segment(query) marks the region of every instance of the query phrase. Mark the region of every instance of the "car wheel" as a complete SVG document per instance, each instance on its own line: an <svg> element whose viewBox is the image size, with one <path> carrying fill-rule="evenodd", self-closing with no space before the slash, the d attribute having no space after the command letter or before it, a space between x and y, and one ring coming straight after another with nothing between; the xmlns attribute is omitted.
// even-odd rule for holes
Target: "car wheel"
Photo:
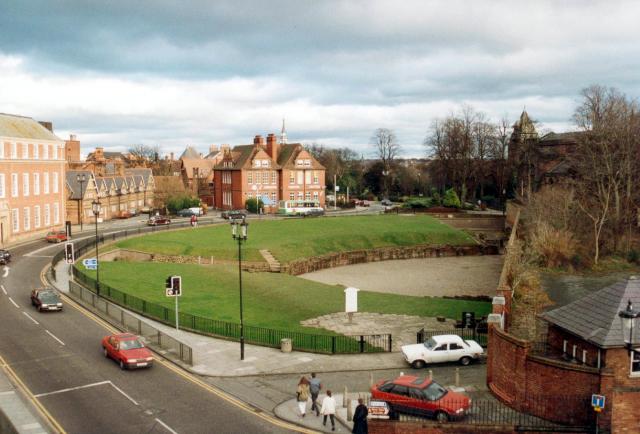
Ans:
<svg viewBox="0 0 640 434"><path fill-rule="evenodd" d="M123 361L124 360L120 360L119 362L119 366L121 370L124 370L125 369L125 365Z"/></svg>
<svg viewBox="0 0 640 434"><path fill-rule="evenodd" d="M448 414L446 412L440 411L438 412L437 412L435 416L436 420L440 423L444 423L448 422L449 418Z"/></svg>
<svg viewBox="0 0 640 434"><path fill-rule="evenodd" d="M108 351L107 349L103 347L103 353L105 358L108 358L109 356Z"/></svg>
<svg viewBox="0 0 640 434"><path fill-rule="evenodd" d="M412 362L411 365L414 369L421 369L425 367L426 363L422 360L416 360Z"/></svg>
<svg viewBox="0 0 640 434"><path fill-rule="evenodd" d="M460 364L464 366L466 366L470 364L471 362L471 358L466 356L460 359Z"/></svg>

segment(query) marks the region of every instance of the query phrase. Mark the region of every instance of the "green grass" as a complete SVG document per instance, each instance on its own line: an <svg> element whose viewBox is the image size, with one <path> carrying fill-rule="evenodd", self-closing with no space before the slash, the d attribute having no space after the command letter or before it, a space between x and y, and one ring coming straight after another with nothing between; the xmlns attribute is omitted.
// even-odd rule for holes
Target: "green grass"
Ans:
<svg viewBox="0 0 640 434"><path fill-rule="evenodd" d="M338 252L384 247L407 246L422 244L445 245L472 245L476 243L468 234L444 224L429 216L423 215L381 215L379 216L349 216L345 217L250 221L249 238L243 246L243 258L250 261L264 261L258 250L268 249L282 264L298 259ZM229 225L217 225L150 235L124 240L117 243L119 247L160 254L200 256L207 258L212 256L217 259L237 259L237 244L232 240Z"/></svg>
<svg viewBox="0 0 640 434"><path fill-rule="evenodd" d="M182 275L183 295L179 300L181 311L209 318L235 323L239 322L239 296L237 268L230 265L202 266L186 264L178 264L122 262L102 262L101 267L101 281L121 291L164 306L173 310L174 300L164 295L165 278L170 275ZM302 327L299 321L330 313L345 311L343 287L327 285L279 273L243 273L244 318L247 325L284 330L318 333L318 329ZM427 317L442 316L455 319L459 318L462 311L475 311L477 318L490 313L491 303L424 297L417 297L360 291L359 296L359 311L414 315ZM95 272L82 270L91 277L95 277Z"/></svg>

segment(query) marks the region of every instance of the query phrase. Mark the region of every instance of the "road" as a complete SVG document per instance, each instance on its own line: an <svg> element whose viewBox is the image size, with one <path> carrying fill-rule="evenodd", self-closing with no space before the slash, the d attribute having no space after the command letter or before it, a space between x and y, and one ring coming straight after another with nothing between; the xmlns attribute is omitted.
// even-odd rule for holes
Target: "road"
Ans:
<svg viewBox="0 0 640 434"><path fill-rule="evenodd" d="M249 406L237 405L235 400L197 378L161 360L152 369L122 372L114 362L103 357L100 346L100 338L110 333L110 327L67 302L63 312L39 313L30 305L29 293L32 287L41 286L40 272L61 246L48 246L43 242L34 242L12 249L13 260L8 275L0 280L0 355L61 429L69 433L207 433L214 432L237 433L273 433L292 432L288 426ZM33 251L38 251L31 256L23 256Z"/></svg>

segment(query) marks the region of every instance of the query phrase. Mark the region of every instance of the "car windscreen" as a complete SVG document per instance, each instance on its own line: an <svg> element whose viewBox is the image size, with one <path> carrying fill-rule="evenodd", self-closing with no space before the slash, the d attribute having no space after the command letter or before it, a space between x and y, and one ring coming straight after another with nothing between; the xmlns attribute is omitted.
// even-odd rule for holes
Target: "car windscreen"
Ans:
<svg viewBox="0 0 640 434"><path fill-rule="evenodd" d="M431 401L435 401L441 399L445 394L446 396L447 391L444 387L433 381L430 385L423 390L423 394L424 394L426 399Z"/></svg>
<svg viewBox="0 0 640 434"><path fill-rule="evenodd" d="M430 350L436 347L437 346L437 342L432 338L430 338L424 342L425 347Z"/></svg>
<svg viewBox="0 0 640 434"><path fill-rule="evenodd" d="M145 346L139 340L135 339L130 339L132 340L124 340L120 341L120 349L123 350L128 350L142 348Z"/></svg>
<svg viewBox="0 0 640 434"><path fill-rule="evenodd" d="M50 292L43 292L38 295L38 297L43 303L50 304L54 304L60 302L59 298L56 293Z"/></svg>

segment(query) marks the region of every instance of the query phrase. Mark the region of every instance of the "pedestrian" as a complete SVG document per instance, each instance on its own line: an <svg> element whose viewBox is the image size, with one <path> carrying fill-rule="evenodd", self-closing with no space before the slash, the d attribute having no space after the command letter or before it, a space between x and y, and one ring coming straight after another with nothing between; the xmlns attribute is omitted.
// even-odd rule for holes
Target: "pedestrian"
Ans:
<svg viewBox="0 0 640 434"><path fill-rule="evenodd" d="M368 434L368 427L367 422L368 410L366 405L364 405L362 398L358 398L358 405L355 410L353 417L353 425L352 434Z"/></svg>
<svg viewBox="0 0 640 434"><path fill-rule="evenodd" d="M198 225L198 218L195 214L193 217L194 221L194 227L197 227Z"/></svg>
<svg viewBox="0 0 640 434"><path fill-rule="evenodd" d="M327 390L327 396L323 399L321 412L323 415L323 426L326 426L327 418L329 416L331 423L332 431L335 431L335 419L336 405L335 400L332 396L332 392L329 390Z"/></svg>
<svg viewBox="0 0 640 434"><path fill-rule="evenodd" d="M318 417L320 416L320 410L317 401L319 393L322 388L321 380L318 378L316 378L316 373L311 373L310 385L310 389L312 404L311 411L313 412L315 410Z"/></svg>
<svg viewBox="0 0 640 434"><path fill-rule="evenodd" d="M192 215L190 219L190 223L192 227L195 227L195 215Z"/></svg>
<svg viewBox="0 0 640 434"><path fill-rule="evenodd" d="M298 403L299 410L302 417L305 417L307 400L309 399L309 380L303 376L300 380L297 387L296 399Z"/></svg>

